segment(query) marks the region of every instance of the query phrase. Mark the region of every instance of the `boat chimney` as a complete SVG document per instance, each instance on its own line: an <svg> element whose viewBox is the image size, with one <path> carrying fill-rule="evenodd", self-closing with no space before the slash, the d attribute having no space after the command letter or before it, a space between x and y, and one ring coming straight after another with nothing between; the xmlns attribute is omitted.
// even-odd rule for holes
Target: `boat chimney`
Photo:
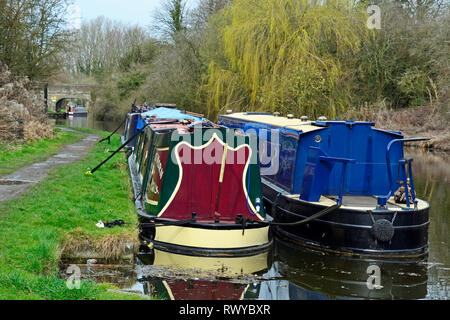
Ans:
<svg viewBox="0 0 450 320"><path fill-rule="evenodd" d="M276 117L279 117L281 115L280 112L274 112L274 114L272 114Z"/></svg>
<svg viewBox="0 0 450 320"><path fill-rule="evenodd" d="M303 116L300 118L302 122L306 122L310 119L306 116Z"/></svg>
<svg viewBox="0 0 450 320"><path fill-rule="evenodd" d="M294 115L292 114L288 114L287 117L289 119L294 119Z"/></svg>
<svg viewBox="0 0 450 320"><path fill-rule="evenodd" d="M233 112L233 110L229 109L225 112L228 114L232 114Z"/></svg>

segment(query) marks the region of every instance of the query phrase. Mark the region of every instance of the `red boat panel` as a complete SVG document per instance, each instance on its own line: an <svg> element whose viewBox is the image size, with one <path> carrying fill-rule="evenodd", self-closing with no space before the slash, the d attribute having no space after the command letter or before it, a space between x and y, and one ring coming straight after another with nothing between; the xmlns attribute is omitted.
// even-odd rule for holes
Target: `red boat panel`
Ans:
<svg viewBox="0 0 450 320"><path fill-rule="evenodd" d="M246 285L230 283L231 282L222 282L200 281L193 282L187 281L166 281L167 286L166 289L170 291L171 297L175 300L188 300L192 301L201 300L241 300L246 288Z"/></svg>
<svg viewBox="0 0 450 320"><path fill-rule="evenodd" d="M206 144L200 147L194 147L185 142L178 144L174 151L177 156L177 160L180 173L178 183L169 201L160 213L160 217L179 220L192 218L192 212L195 212L198 220L213 220L217 218L227 221L234 221L238 214L250 218L256 218L255 210L247 198L246 180L250 157L250 147L245 145L232 150L216 137Z"/></svg>

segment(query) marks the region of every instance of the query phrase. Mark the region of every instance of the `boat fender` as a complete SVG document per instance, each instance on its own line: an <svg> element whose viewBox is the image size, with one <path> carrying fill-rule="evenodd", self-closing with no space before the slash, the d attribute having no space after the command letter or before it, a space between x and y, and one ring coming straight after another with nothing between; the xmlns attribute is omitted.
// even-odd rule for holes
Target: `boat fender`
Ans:
<svg viewBox="0 0 450 320"><path fill-rule="evenodd" d="M402 186L394 193L394 197L395 203L400 204L406 204L406 194L404 184L402 180L400 183ZM409 200L410 204L414 204L412 192L410 185L410 182L408 181L407 185L408 185Z"/></svg>
<svg viewBox="0 0 450 320"><path fill-rule="evenodd" d="M376 239L380 241L385 242L391 241L394 235L395 231L393 224L393 223L385 219L381 219L376 221L375 221L372 227L372 233Z"/></svg>

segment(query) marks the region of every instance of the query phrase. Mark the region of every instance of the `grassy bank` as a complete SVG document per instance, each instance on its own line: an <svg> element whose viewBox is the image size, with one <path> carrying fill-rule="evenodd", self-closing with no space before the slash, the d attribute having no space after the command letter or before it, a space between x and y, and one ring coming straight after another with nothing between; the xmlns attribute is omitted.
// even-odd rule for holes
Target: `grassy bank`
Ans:
<svg viewBox="0 0 450 320"><path fill-rule="evenodd" d="M64 280L58 278L59 267L61 256L78 251L77 245L89 246L115 259L114 247L124 242L130 243L137 242L137 218L131 198L130 184L124 154L119 154L92 176L88 177L83 174L110 155L109 150L116 148L121 144L117 135L112 138L111 145L97 144L82 161L68 165L56 167L45 181L28 190L23 197L0 204L0 299L129 299L134 297L107 291L108 286L86 282L82 283L81 289L69 290ZM95 224L99 221L112 221L118 219L126 220L127 225L110 229L98 229Z"/></svg>
<svg viewBox="0 0 450 320"><path fill-rule="evenodd" d="M63 145L78 142L84 135L81 133L64 131L57 128L55 130L54 138L50 139L45 139L35 142L31 142L23 144L0 144L0 177L13 172L22 167L32 164L32 163L44 161L48 158L56 154L60 150Z"/></svg>

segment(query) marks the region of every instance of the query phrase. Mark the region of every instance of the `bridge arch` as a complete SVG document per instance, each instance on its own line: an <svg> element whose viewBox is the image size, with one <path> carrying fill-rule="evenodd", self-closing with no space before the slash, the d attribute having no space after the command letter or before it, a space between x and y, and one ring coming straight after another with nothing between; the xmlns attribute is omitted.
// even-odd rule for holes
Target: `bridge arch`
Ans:
<svg viewBox="0 0 450 320"><path fill-rule="evenodd" d="M89 110L92 103L92 99L91 90L97 86L93 85L68 84L48 84L46 89L47 107L48 111L52 111L54 112L58 111L57 106L65 99L78 99L86 101L86 108Z"/></svg>

